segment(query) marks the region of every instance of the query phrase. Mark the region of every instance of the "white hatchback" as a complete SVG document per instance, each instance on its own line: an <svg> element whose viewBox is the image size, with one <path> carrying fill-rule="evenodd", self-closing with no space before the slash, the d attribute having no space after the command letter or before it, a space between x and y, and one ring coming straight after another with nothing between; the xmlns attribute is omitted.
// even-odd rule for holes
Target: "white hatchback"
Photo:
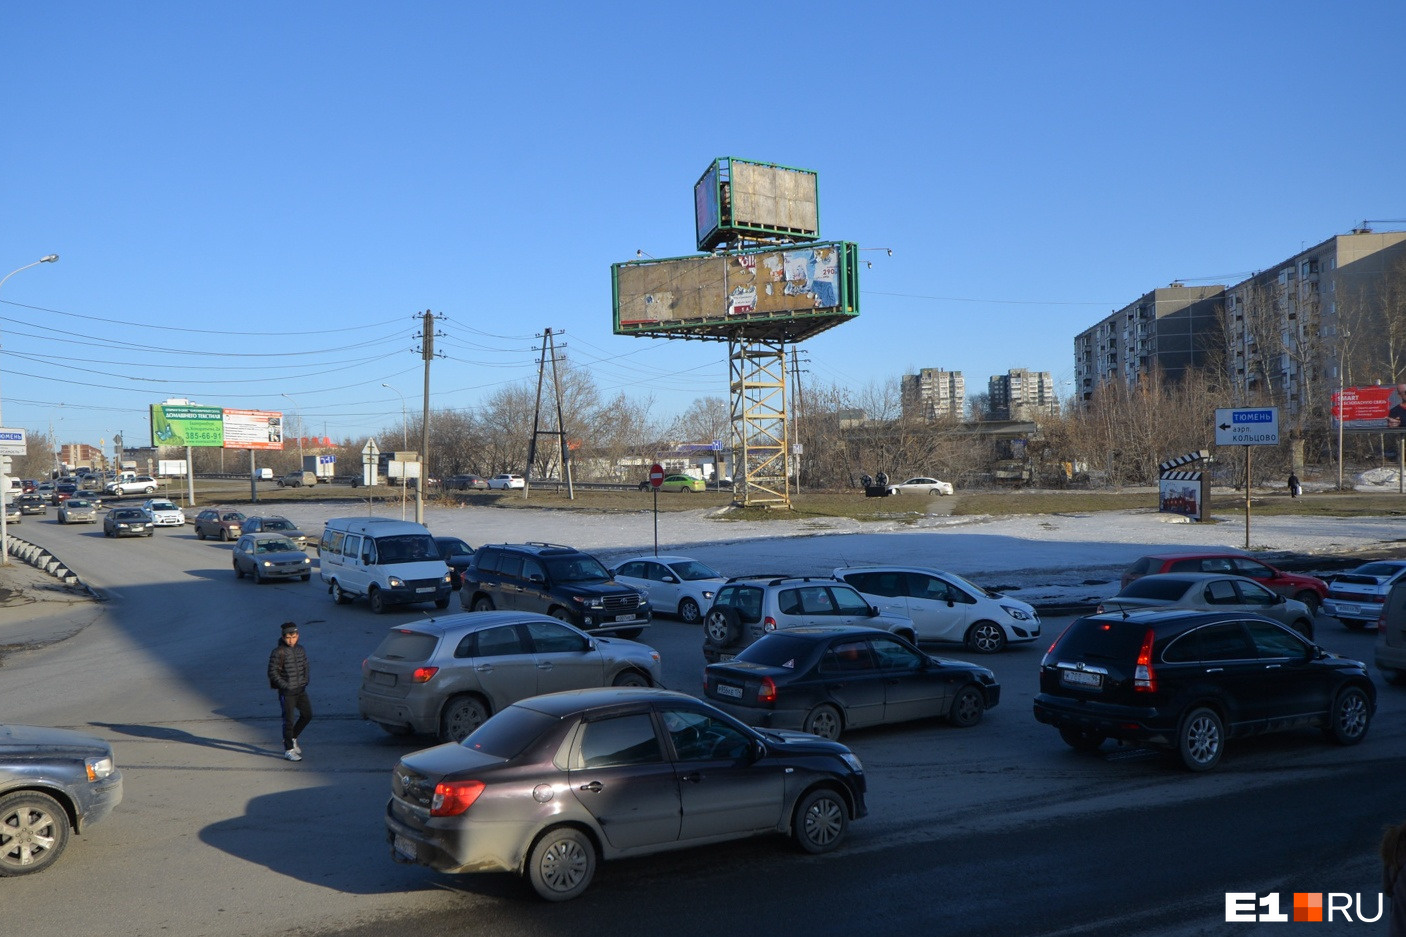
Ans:
<svg viewBox="0 0 1406 937"><path fill-rule="evenodd" d="M488 489L495 490L524 489L525 485L525 479L520 475L507 473L499 474L488 480L487 485Z"/></svg>
<svg viewBox="0 0 1406 937"><path fill-rule="evenodd" d="M154 526L184 526L186 519L182 509L174 503L166 499L149 499L143 503L142 508L150 515Z"/></svg>
<svg viewBox="0 0 1406 937"><path fill-rule="evenodd" d="M688 557L666 555L634 557L617 564L613 570L615 580L643 590L648 594L650 605L657 611L675 614L687 624L700 624L704 612L710 608L717 591L727 578L706 565Z"/></svg>
<svg viewBox="0 0 1406 937"><path fill-rule="evenodd" d="M834 570L834 577L850 584L883 611L907 616L913 621L917 642L946 642L959 643L977 653L995 653L1010 644L1034 641L1040 634L1040 619L1035 609L1027 603L983 588L951 573L923 567L848 567Z"/></svg>

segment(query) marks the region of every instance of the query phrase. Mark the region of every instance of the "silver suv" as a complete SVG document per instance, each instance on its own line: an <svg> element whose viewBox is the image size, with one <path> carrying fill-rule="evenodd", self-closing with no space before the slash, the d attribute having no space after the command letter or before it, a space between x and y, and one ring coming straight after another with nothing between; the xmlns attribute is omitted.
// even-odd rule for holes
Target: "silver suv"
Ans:
<svg viewBox="0 0 1406 937"><path fill-rule="evenodd" d="M908 636L914 633L914 623L907 617L882 612L873 606L851 585L827 577L750 576L730 578L720 589L704 620L704 658L709 663L730 660L764 634L780 629L802 626L831 624L863 625Z"/></svg>

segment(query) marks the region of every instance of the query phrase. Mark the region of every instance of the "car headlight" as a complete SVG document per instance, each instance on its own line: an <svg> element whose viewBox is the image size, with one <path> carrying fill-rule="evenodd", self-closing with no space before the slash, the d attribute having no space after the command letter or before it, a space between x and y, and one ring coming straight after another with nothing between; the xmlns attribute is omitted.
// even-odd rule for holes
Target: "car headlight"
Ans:
<svg viewBox="0 0 1406 937"><path fill-rule="evenodd" d="M452 583L453 577L451 571L447 571L443 577L442 582L448 583ZM306 561L310 564L311 561L310 558Z"/></svg>
<svg viewBox="0 0 1406 937"><path fill-rule="evenodd" d="M1030 614L1024 610L1017 607L1002 605L1002 609L1011 617L1016 620L1025 621L1031 618Z"/></svg>
<svg viewBox="0 0 1406 937"><path fill-rule="evenodd" d="M842 760L856 773L863 774L864 770L861 762L859 758L851 752L846 752L841 755Z"/></svg>
<svg viewBox="0 0 1406 937"><path fill-rule="evenodd" d="M303 561L305 565L310 565L311 563L311 558L309 557L305 557L304 556Z"/></svg>
<svg viewBox="0 0 1406 937"><path fill-rule="evenodd" d="M706 590L700 593L702 598L706 600L710 600L714 597L715 593L711 591Z"/></svg>
<svg viewBox="0 0 1406 937"><path fill-rule="evenodd" d="M111 755L100 757L88 757L85 762L87 777L90 782L106 778L112 775L115 770L115 763Z"/></svg>
<svg viewBox="0 0 1406 937"><path fill-rule="evenodd" d="M260 563L265 567L271 567L274 565L272 561L268 560L264 560Z"/></svg>
<svg viewBox="0 0 1406 937"><path fill-rule="evenodd" d="M571 596L572 602L597 610L603 608L603 598L596 596Z"/></svg>
<svg viewBox="0 0 1406 937"><path fill-rule="evenodd" d="M389 576L387 582L388 587L393 588L400 588L404 586L403 580L395 576Z"/></svg>

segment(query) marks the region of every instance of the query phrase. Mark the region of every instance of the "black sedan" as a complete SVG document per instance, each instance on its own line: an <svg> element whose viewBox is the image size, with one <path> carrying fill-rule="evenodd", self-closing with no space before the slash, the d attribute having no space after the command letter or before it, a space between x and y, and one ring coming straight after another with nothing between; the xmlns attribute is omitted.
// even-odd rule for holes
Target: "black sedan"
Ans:
<svg viewBox="0 0 1406 937"><path fill-rule="evenodd" d="M941 716L957 727L973 727L999 700L1000 688L991 670L968 662L929 656L898 635L868 627L835 625L788 628L767 633L732 660L705 667L705 694L711 702L749 724L774 728L796 728L833 740L848 729Z"/></svg>
<svg viewBox="0 0 1406 937"><path fill-rule="evenodd" d="M405 755L393 771L386 821L392 858L452 873L501 871L522 873L541 897L555 902L576 897L588 887L599 860L641 855L769 833L788 833L803 851L823 854L840 844L851 820L865 816L865 778L860 760L842 744L796 733L756 732L692 696L658 689L608 688L547 694L516 702L485 722L461 743L450 743Z"/></svg>
<svg viewBox="0 0 1406 937"><path fill-rule="evenodd" d="M138 508L114 508L105 516L103 525L104 535L108 537L139 536L151 537L154 532L154 525L149 514L145 510Z"/></svg>
<svg viewBox="0 0 1406 937"><path fill-rule="evenodd" d="M466 542L460 538L448 536L433 537L439 554L449 568L450 572L452 589L458 591L462 586L463 571L471 562L474 552L473 548Z"/></svg>

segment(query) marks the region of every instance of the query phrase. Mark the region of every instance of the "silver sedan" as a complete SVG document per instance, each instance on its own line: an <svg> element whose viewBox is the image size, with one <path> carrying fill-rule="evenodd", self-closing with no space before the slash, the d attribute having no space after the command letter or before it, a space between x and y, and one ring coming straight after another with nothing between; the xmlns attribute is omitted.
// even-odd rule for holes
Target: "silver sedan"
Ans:
<svg viewBox="0 0 1406 937"><path fill-rule="evenodd" d="M544 693L609 686L658 687L662 676L658 651L634 641L589 635L557 619L534 613L506 611L460 613L426 620L413 620L392 629L363 664L359 703L360 714L392 734L426 733L438 735L444 741L461 741L488 717L519 700Z"/></svg>
<svg viewBox="0 0 1406 937"><path fill-rule="evenodd" d="M1228 611L1250 612L1268 617L1292 628L1312 641L1314 632L1313 613L1304 603L1281 596L1248 577L1209 573L1175 573L1144 576L1132 582L1112 598L1104 600L1097 608L1098 613L1120 611L1151 607L1168 607Z"/></svg>
<svg viewBox="0 0 1406 937"><path fill-rule="evenodd" d="M898 494L910 493L923 494L933 496L945 496L954 494L954 489L951 483L930 477L915 477L889 487L892 492Z"/></svg>

